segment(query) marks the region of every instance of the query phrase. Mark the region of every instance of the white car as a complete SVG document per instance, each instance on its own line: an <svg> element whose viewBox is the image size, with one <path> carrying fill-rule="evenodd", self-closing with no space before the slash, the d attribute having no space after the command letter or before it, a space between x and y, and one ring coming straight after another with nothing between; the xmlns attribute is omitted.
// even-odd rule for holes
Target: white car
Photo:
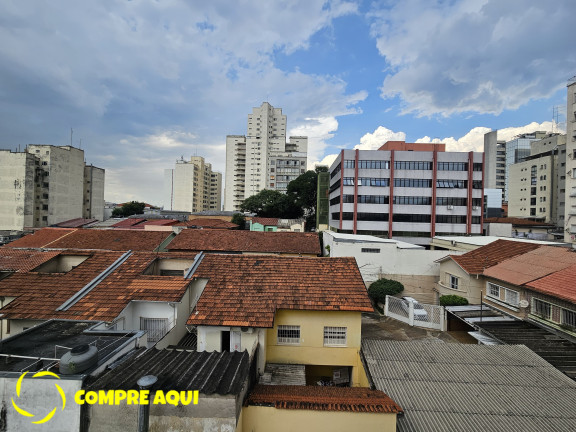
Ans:
<svg viewBox="0 0 576 432"><path fill-rule="evenodd" d="M403 300L401 304L402 308L407 312L409 312L409 303L413 303L414 319L416 320L420 320L424 321L428 319L427 311L423 307L417 300L408 296L400 298Z"/></svg>

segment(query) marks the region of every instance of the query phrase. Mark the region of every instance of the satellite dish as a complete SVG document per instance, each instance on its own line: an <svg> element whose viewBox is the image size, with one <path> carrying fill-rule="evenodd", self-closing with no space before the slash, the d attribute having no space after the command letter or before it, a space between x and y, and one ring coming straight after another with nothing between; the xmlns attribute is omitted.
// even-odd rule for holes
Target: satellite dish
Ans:
<svg viewBox="0 0 576 432"><path fill-rule="evenodd" d="M525 308L529 306L529 302L526 300L522 300L519 302L519 306L522 308Z"/></svg>

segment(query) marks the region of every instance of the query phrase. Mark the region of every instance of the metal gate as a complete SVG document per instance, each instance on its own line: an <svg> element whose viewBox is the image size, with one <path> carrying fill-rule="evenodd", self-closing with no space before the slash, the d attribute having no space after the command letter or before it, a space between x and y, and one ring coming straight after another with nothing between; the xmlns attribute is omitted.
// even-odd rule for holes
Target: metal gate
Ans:
<svg viewBox="0 0 576 432"><path fill-rule="evenodd" d="M396 297L386 296L385 315L413 326L428 328L445 331L446 324L444 307L440 306L410 302Z"/></svg>

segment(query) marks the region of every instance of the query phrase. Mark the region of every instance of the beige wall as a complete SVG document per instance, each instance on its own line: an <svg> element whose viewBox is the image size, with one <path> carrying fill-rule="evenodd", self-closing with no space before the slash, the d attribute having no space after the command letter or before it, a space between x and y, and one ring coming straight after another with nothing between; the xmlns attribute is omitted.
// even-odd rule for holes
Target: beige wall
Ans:
<svg viewBox="0 0 576 432"><path fill-rule="evenodd" d="M361 312L342 312L278 310L276 314L273 328L267 330L266 362L271 363L287 363L313 365L342 366L352 366L352 386L362 386L361 376L364 372L359 354L361 335ZM324 346L324 326L347 327L347 345L343 347L330 347ZM278 325L300 325L300 343L294 345L288 344L284 345L277 342Z"/></svg>
<svg viewBox="0 0 576 432"><path fill-rule="evenodd" d="M387 279L398 281L404 285L404 290L397 297L405 296L409 296L413 297L421 303L436 304L436 293L434 289L438 280L438 276L414 275L388 274L382 275Z"/></svg>
<svg viewBox="0 0 576 432"><path fill-rule="evenodd" d="M357 431L368 432L372 431L385 432L396 432L396 414L382 413L364 413L329 411L296 410L278 409L272 407L248 406L243 408L242 417L242 430L248 432L272 432L306 431L323 432L346 431L353 432Z"/></svg>
<svg viewBox="0 0 576 432"><path fill-rule="evenodd" d="M0 156L0 230L16 230L21 231L25 227L32 227L34 224L35 200L34 192L35 186L34 180L35 166L35 157L27 153L17 153L1 150Z"/></svg>
<svg viewBox="0 0 576 432"><path fill-rule="evenodd" d="M470 304L480 304L480 293L484 288L484 281L483 277L471 276L466 272L455 262L451 259L441 262L440 269L440 278L436 286L438 296L447 295L457 295L466 298ZM457 290L450 288L450 275L453 275L458 278L458 288Z"/></svg>

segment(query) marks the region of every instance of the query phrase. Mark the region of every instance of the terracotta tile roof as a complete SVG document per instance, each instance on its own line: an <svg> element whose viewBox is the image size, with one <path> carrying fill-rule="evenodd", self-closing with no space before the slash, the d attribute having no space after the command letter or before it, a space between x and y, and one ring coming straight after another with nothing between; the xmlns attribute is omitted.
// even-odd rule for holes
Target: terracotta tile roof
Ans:
<svg viewBox="0 0 576 432"><path fill-rule="evenodd" d="M270 406L279 409L291 409L325 411L337 411L367 413L392 413L397 414L403 412L402 408L384 392L367 388L351 387L299 386L273 385L257 385L247 398L247 405Z"/></svg>
<svg viewBox="0 0 576 432"><path fill-rule="evenodd" d="M308 254L317 255L321 254L319 238L317 233L277 232L254 232L242 230L183 230L168 246L168 250L193 251L239 252L274 253L299 254Z"/></svg>
<svg viewBox="0 0 576 432"><path fill-rule="evenodd" d="M0 248L0 271L29 271L37 267L60 253L60 251L47 251L25 250L6 248Z"/></svg>
<svg viewBox="0 0 576 432"><path fill-rule="evenodd" d="M546 246L542 246L536 249L506 260L484 271L485 276L492 277L516 285L521 285L548 275L576 264L576 253L567 248Z"/></svg>
<svg viewBox="0 0 576 432"><path fill-rule="evenodd" d="M56 224L57 227L66 228L78 228L98 222L98 219L92 219L76 218L74 219L73 219Z"/></svg>
<svg viewBox="0 0 576 432"><path fill-rule="evenodd" d="M514 217L494 217L492 218L485 218L483 223L508 223L513 225L532 226L548 226L553 227L556 225L547 223L541 222L525 219Z"/></svg>
<svg viewBox="0 0 576 432"><path fill-rule="evenodd" d="M451 255L450 257L464 269L468 274L482 274L484 270L512 257L537 249L540 245L531 243L510 241L508 240L496 240L496 241L459 256Z"/></svg>
<svg viewBox="0 0 576 432"><path fill-rule="evenodd" d="M75 231L77 229L69 228L44 228L32 234L24 236L6 245L6 247L17 248L40 248L45 247L52 242Z"/></svg>
<svg viewBox="0 0 576 432"><path fill-rule="evenodd" d="M209 280L196 306L188 320L188 324L197 325L273 327L276 309L332 311L356 311L369 312L373 311L366 289L354 258L312 258L242 255L207 254L194 274L194 278L204 278Z"/></svg>
<svg viewBox="0 0 576 432"><path fill-rule="evenodd" d="M201 218L191 219L192 220L177 223L176 226L194 226L206 228L219 229L234 229L238 228L238 225L224 220L218 219Z"/></svg>
<svg viewBox="0 0 576 432"><path fill-rule="evenodd" d="M0 296L18 297L0 310L5 319L68 319L113 321L132 300L171 302L179 302L191 282L182 276L165 276L143 275L144 270L157 258L182 258L193 259L195 254L161 254L146 252L134 252L123 264L66 311L57 311L58 308L108 267L121 256L122 252L86 251L61 251L61 255L85 255L90 257L68 273L16 273L0 281Z"/></svg>
<svg viewBox="0 0 576 432"><path fill-rule="evenodd" d="M120 251L125 251L129 250L138 251L154 251L171 233L167 232L113 229L78 229L68 235L42 246L57 249L94 249Z"/></svg>
<svg viewBox="0 0 576 432"><path fill-rule="evenodd" d="M576 264L526 284L529 289L567 301L571 302L576 304Z"/></svg>
<svg viewBox="0 0 576 432"><path fill-rule="evenodd" d="M162 226L175 225L178 221L179 220L171 219L154 219L150 220L147 220L140 225L153 225Z"/></svg>
<svg viewBox="0 0 576 432"><path fill-rule="evenodd" d="M252 219L252 223L258 223L264 226L277 226L278 224L278 218L269 218L257 217L253 217Z"/></svg>
<svg viewBox="0 0 576 432"><path fill-rule="evenodd" d="M123 228L132 227L146 221L146 219L138 218L128 218L123 220L122 220L113 225L111 225L111 227L118 228Z"/></svg>

